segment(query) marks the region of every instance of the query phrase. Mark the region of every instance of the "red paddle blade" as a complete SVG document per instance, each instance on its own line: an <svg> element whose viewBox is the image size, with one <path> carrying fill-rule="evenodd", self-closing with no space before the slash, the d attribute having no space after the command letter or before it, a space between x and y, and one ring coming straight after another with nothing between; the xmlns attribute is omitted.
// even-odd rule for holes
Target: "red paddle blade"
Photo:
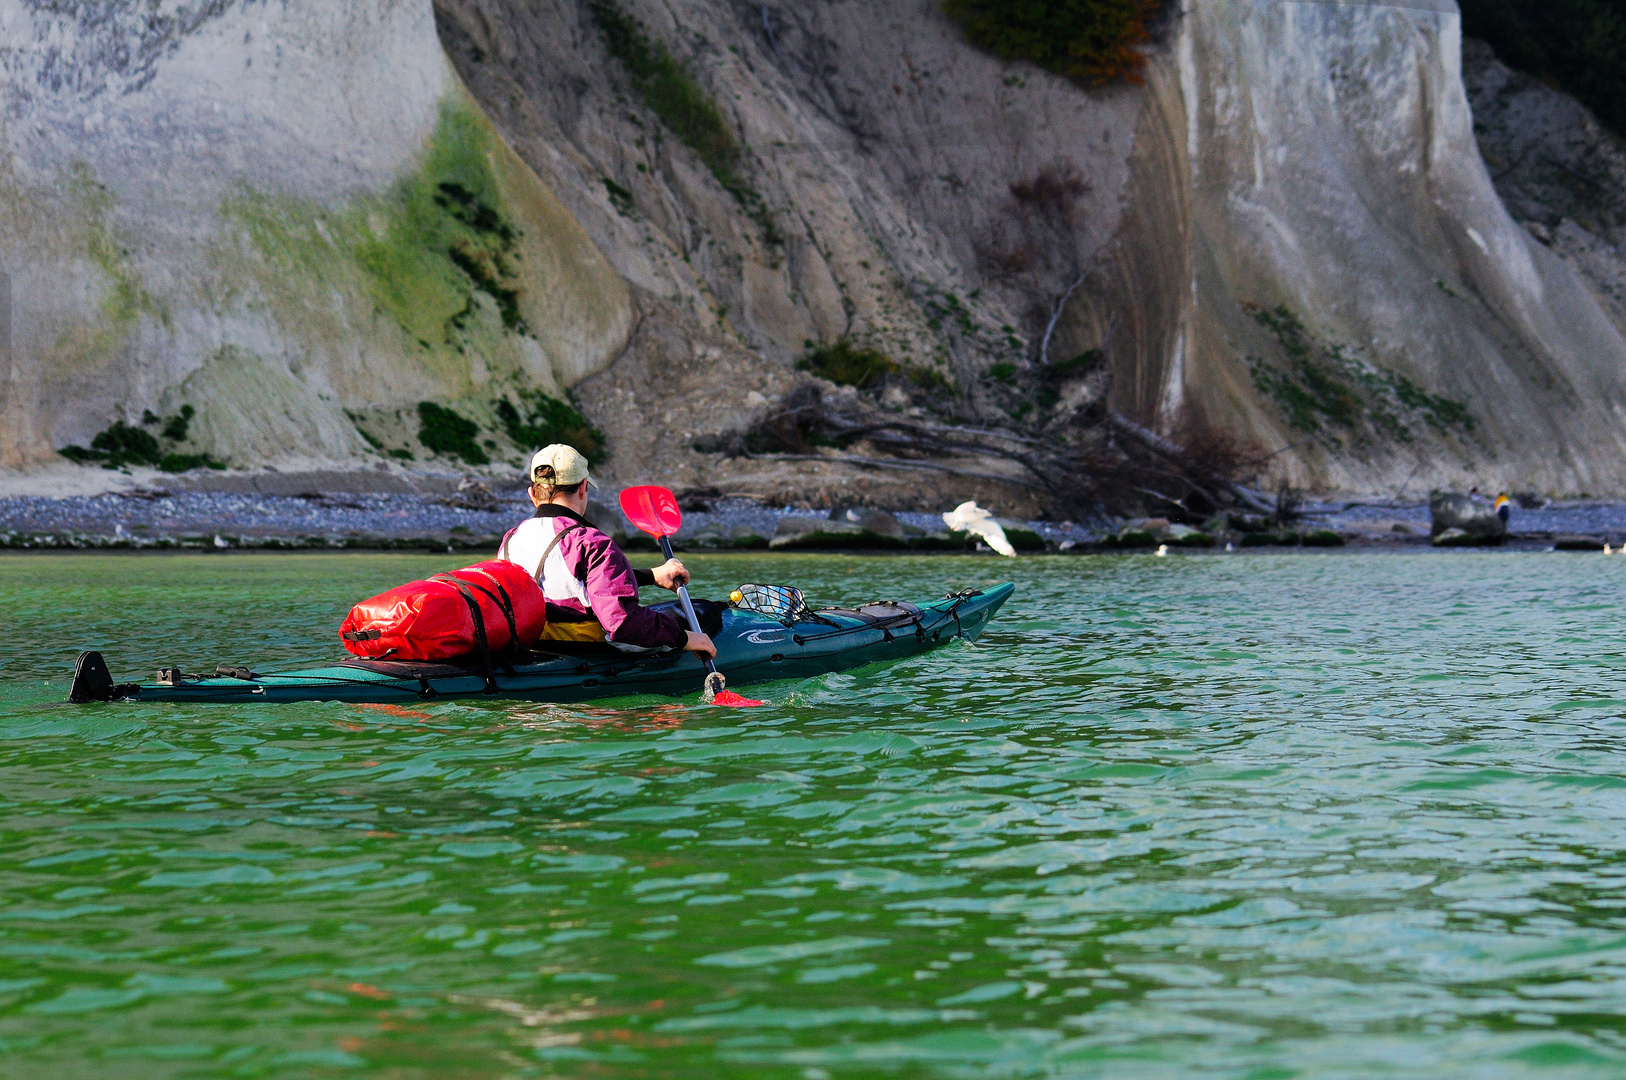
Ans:
<svg viewBox="0 0 1626 1080"><path fill-rule="evenodd" d="M736 692L728 690L724 690L716 694L711 704L719 706L732 707L750 707L765 706L765 702L758 700L746 698Z"/></svg>
<svg viewBox="0 0 1626 1080"><path fill-rule="evenodd" d="M620 495L620 502L623 512L633 525L657 538L675 535L681 526L682 516L676 498L670 490L657 486L642 486L624 489Z"/></svg>

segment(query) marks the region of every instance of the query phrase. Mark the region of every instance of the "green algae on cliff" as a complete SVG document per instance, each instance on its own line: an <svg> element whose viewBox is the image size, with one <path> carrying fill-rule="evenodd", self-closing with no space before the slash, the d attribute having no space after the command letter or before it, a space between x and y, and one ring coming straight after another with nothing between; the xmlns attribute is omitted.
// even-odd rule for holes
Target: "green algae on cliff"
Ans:
<svg viewBox="0 0 1626 1080"><path fill-rule="evenodd" d="M382 196L361 196L332 214L301 200L274 198L243 189L226 202L225 216L240 223L273 269L300 280L329 281L354 266L369 299L421 347L432 352L459 351L496 332L528 332L519 308L522 288L514 267L521 232L508 215L502 189L491 163L494 135L466 103L448 95L421 167ZM496 326L480 327L482 296L496 309ZM349 258L335 264L335 248Z"/></svg>
<svg viewBox="0 0 1626 1080"><path fill-rule="evenodd" d="M222 215L236 233L212 246L218 311L258 305L316 356L352 355L359 332L368 362L329 374L329 384L352 409L412 407L417 400L462 401L481 413L493 386L555 393L601 367L623 344L632 319L626 286L571 215L505 143L459 85L443 97L435 125L414 168L381 193L352 195L336 205L239 186L222 204Z"/></svg>
<svg viewBox="0 0 1626 1080"><path fill-rule="evenodd" d="M78 161L69 167L67 185L78 204L82 217L84 255L107 278L100 307L111 326L121 331L131 328L143 314L153 315L167 326L170 322L169 313L145 288L139 273L131 264L129 250L123 246L109 221L114 199L106 185L98 181L84 162Z"/></svg>
<svg viewBox="0 0 1626 1080"><path fill-rule="evenodd" d="M63 232L71 247L71 257L88 262L98 274L96 305L59 330L44 360L43 369L59 376L69 371L102 371L132 339L143 317L150 317L167 329L171 324L170 310L149 292L133 262L127 242L113 223L114 197L108 186L100 181L84 161L76 161L66 168L61 189L67 196L67 218Z"/></svg>
<svg viewBox="0 0 1626 1080"><path fill-rule="evenodd" d="M591 0L589 6L608 52L620 62L647 106L684 144L691 148L723 187L759 227L763 241L770 247L781 246L785 240L762 197L738 172L743 152L720 108L702 86L660 42L651 40L637 20L625 13L613 0ZM606 179L606 189L614 205L625 215L631 208L630 192ZM624 204L618 192L626 192Z"/></svg>
<svg viewBox="0 0 1626 1080"><path fill-rule="evenodd" d="M1356 358L1343 345L1318 343L1292 309L1282 304L1273 309L1253 308L1253 319L1271 333L1288 363L1275 364L1256 354L1246 357L1254 387L1280 407L1292 427L1324 440L1341 441L1332 429L1340 429L1360 444L1376 432L1407 444L1414 439L1411 421L1421 421L1442 434L1453 428L1472 432L1475 423L1465 404L1441 395L1428 393L1400 372Z"/></svg>

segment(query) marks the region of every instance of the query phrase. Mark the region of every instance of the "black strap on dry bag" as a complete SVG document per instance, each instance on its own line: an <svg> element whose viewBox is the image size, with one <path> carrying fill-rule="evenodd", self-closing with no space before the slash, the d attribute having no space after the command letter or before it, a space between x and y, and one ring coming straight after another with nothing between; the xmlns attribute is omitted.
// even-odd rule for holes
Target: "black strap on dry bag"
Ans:
<svg viewBox="0 0 1626 1080"><path fill-rule="evenodd" d="M479 591L495 603L504 617L509 631L508 645L498 653L508 674L514 674L511 661L519 649L519 638L512 600L499 580L493 575L485 571L470 567L466 572L479 573L488 580L496 591L495 594L480 585L464 582L472 588Z"/></svg>
<svg viewBox="0 0 1626 1080"><path fill-rule="evenodd" d="M483 615L472 589L468 584L448 574L438 574L428 580L444 582L455 588L464 599L471 613L477 650L481 658L485 683L484 692L489 694L498 692Z"/></svg>

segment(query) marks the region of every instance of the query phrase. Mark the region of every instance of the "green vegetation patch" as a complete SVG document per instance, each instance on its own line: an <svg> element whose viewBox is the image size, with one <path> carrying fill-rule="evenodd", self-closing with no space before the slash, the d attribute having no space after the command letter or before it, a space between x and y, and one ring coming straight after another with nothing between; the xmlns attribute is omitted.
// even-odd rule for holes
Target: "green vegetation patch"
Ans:
<svg viewBox="0 0 1626 1080"><path fill-rule="evenodd" d="M518 406L506 396L493 403L494 410L509 437L517 447L529 452L557 443L569 444L590 459L597 457L605 445L605 437L573 405L538 391L520 391Z"/></svg>
<svg viewBox="0 0 1626 1080"><path fill-rule="evenodd" d="M1103 348L1096 347L1084 351L1050 365L1050 372L1055 378L1062 379L1075 375L1084 373L1100 365L1106 359Z"/></svg>
<svg viewBox="0 0 1626 1080"><path fill-rule="evenodd" d="M618 211L624 216L629 215L632 211L634 199L632 191L618 184L613 180L607 177L603 181L607 195Z"/></svg>
<svg viewBox="0 0 1626 1080"><path fill-rule="evenodd" d="M813 347L797 365L798 369L808 371L833 383L866 389L878 384L888 375L899 373L902 367L877 349L856 347L849 339L842 339L832 344Z"/></svg>
<svg viewBox="0 0 1626 1080"><path fill-rule="evenodd" d="M99 462L110 468L121 468L131 464L156 465L163 455L157 438L140 428L128 426L122 421L118 421L93 437L89 450L73 444L60 450L63 456L82 464Z"/></svg>
<svg viewBox="0 0 1626 1080"><path fill-rule="evenodd" d="M424 446L437 453L460 458L470 465L489 464L489 457L476 441L480 430L477 424L450 409L432 402L419 402L417 409L420 420L419 440Z"/></svg>
<svg viewBox="0 0 1626 1080"><path fill-rule="evenodd" d="M943 0L944 13L960 25L968 41L1008 61L1027 60L1084 86L1096 86L1122 79L1137 82L1145 60L1141 47L1149 41L1148 25L1164 5L1158 0Z"/></svg>
<svg viewBox="0 0 1626 1080"><path fill-rule="evenodd" d="M757 223L767 244L779 245L784 241L760 196L738 173L742 152L720 108L681 63L671 56L663 44L650 38L637 20L623 11L614 0L589 0L589 7L608 52L621 63L646 106L686 145L695 152L711 173ZM631 193L606 179L606 189L613 203L624 213L631 209Z"/></svg>
<svg viewBox="0 0 1626 1080"><path fill-rule="evenodd" d="M1254 310L1254 319L1274 334L1288 360L1284 367L1255 356L1246 357L1254 385L1282 409L1292 427L1330 440L1340 431L1360 439L1379 432L1403 442L1413 438L1408 420L1418 420L1443 433L1453 428L1471 432L1475 423L1465 404L1421 389L1399 372L1360 361L1340 346L1318 344L1294 313L1284 305L1270 310Z"/></svg>
<svg viewBox="0 0 1626 1080"><path fill-rule="evenodd" d="M517 258L518 231L488 204L456 182L439 183L435 201L473 234L455 237L447 248L448 258L466 274L475 287L489 296L496 303L506 329L519 333L529 332L519 310L520 291L511 261ZM472 299L453 321L467 318L472 312Z"/></svg>
<svg viewBox="0 0 1626 1080"><path fill-rule="evenodd" d="M113 208L113 197L107 186L98 181L84 162L76 162L68 168L68 185L83 207L86 226L84 239L86 256L107 278L101 305L103 313L114 326L127 326L144 313L155 316L167 327L171 322L169 312L148 293L130 259L130 251L123 246L109 222Z"/></svg>
<svg viewBox="0 0 1626 1080"><path fill-rule="evenodd" d="M609 52L620 61L649 108L727 185L740 152L720 110L684 67L669 54L664 45L648 38L639 22L627 14L612 0L590 0L589 7Z"/></svg>
<svg viewBox="0 0 1626 1080"><path fill-rule="evenodd" d="M1461 0L1463 34L1487 40L1504 63L1574 95L1617 135L1626 136L1626 12L1616 0Z"/></svg>
<svg viewBox="0 0 1626 1080"><path fill-rule="evenodd" d="M175 446L186 439L195 411L191 405L183 405L179 413L167 418L158 417L149 410L144 410L140 426L133 426L119 420L93 437L89 448L71 445L62 448L58 453L79 464L99 464L108 469L122 469L132 465L151 466L165 472L177 473L199 468L224 469L227 465L204 454L180 452ZM161 431L155 436L147 427L157 427Z"/></svg>
<svg viewBox="0 0 1626 1080"><path fill-rule="evenodd" d="M796 367L837 384L868 390L882 385L889 376L900 376L922 390L949 390L949 382L941 373L923 366L897 363L876 348L856 346L850 339L844 338L830 344L812 346Z"/></svg>
<svg viewBox="0 0 1626 1080"><path fill-rule="evenodd" d="M383 196L356 198L345 209L323 214L302 203L242 191L227 200L223 212L240 223L274 272L285 278L337 286L335 251L348 255L362 272L362 283L375 305L425 348L464 346L480 293L490 298L506 331L529 334L521 314L522 289L516 270L522 231L510 220L493 165L494 134L468 103L450 94L444 100L421 167Z"/></svg>
<svg viewBox="0 0 1626 1080"><path fill-rule="evenodd" d="M1475 423L1465 404L1443 396L1430 394L1418 387L1403 375L1390 371L1383 371L1382 376L1402 403L1420 412L1431 425L1440 430L1455 426L1472 431Z"/></svg>

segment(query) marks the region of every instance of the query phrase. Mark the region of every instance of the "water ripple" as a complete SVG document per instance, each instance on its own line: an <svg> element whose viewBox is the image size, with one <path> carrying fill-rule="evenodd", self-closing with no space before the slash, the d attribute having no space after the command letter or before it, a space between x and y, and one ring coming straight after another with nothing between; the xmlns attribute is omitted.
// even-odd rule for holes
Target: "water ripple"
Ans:
<svg viewBox="0 0 1626 1080"><path fill-rule="evenodd" d="M344 602L447 564L396 556L0 558L0 1062L20 1075L109 1075L137 1065L147 1075L449 1075L1090 1077L1615 1077L1626 1065L1625 664L1610 623L1625 566L1593 557L1483 554L1274 555L1026 560L722 556L691 559L704 594L747 580L795 580L824 603L917 596L1015 574L1020 590L983 640L887 667L765 688L770 708L733 714L655 699L576 706L439 702L412 706L60 706L73 649L103 647L116 665L250 661L262 669L325 658Z"/></svg>

